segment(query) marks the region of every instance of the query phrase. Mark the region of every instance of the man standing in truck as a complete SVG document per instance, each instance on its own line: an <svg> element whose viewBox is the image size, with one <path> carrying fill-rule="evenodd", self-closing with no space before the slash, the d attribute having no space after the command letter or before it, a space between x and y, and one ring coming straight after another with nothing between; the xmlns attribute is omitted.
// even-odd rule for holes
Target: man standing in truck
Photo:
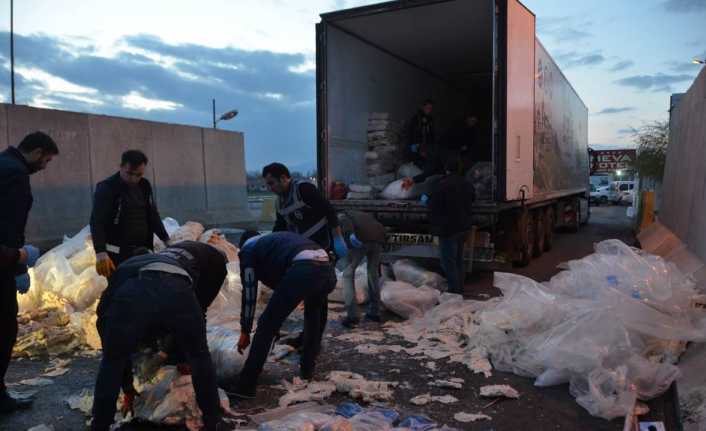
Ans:
<svg viewBox="0 0 706 431"><path fill-rule="evenodd" d="M435 150L434 145L434 124L432 115L433 109L433 101L430 99L426 99L417 112L409 121L407 133L408 143L406 147L407 158L421 169L425 171L427 162L433 154Z"/></svg>
<svg viewBox="0 0 706 431"><path fill-rule="evenodd" d="M41 132L35 132L26 136L17 147L10 147L0 153L0 249L5 254L0 261L0 413L4 414L31 407L32 399L16 399L10 396L5 385L4 380L18 333L17 315L18 311L17 293L26 294L30 287L30 278L26 268L35 264L39 256L39 251L34 247L24 244L27 220L33 201L30 180L30 175L40 171L59 153L57 145L51 137Z"/></svg>
<svg viewBox="0 0 706 431"><path fill-rule="evenodd" d="M96 187L90 223L91 233L96 256L96 269L100 275L109 278L119 264L131 257L136 249L141 248L153 249L153 237L155 233L166 244L169 239L157 209L149 181L143 177L148 160L145 154L138 150L128 150L122 154L120 171L100 183Z"/></svg>

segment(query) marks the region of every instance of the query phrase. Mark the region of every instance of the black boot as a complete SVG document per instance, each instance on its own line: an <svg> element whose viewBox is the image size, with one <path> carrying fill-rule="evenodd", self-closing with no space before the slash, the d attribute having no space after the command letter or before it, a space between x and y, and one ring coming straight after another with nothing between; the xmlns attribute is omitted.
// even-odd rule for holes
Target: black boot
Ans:
<svg viewBox="0 0 706 431"><path fill-rule="evenodd" d="M0 393L0 413L4 414L11 413L18 410L22 410L29 409L32 405L34 399L28 398L21 398L17 399L13 398L5 391Z"/></svg>

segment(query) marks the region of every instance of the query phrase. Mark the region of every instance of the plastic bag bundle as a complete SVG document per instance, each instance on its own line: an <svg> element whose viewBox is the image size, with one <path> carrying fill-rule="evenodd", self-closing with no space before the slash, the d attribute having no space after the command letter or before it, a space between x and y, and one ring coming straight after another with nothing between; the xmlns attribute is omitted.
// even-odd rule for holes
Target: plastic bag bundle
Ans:
<svg viewBox="0 0 706 431"><path fill-rule="evenodd" d="M467 171L466 176L467 181L473 185L475 193L475 199L479 201L489 200L493 199L492 193L493 181L493 166L491 162L477 162Z"/></svg>
<svg viewBox="0 0 706 431"><path fill-rule="evenodd" d="M218 229L211 229L206 231L199 237L198 241L201 242L206 243L214 247L223 253L227 258L228 262L234 262L238 261L238 248L227 240Z"/></svg>
<svg viewBox="0 0 706 431"><path fill-rule="evenodd" d="M383 283L381 294L381 300L385 307L396 314L406 319L417 318L421 317L438 303L440 294L438 290L426 287L417 288L408 283L397 281L388 281Z"/></svg>
<svg viewBox="0 0 706 431"><path fill-rule="evenodd" d="M425 286L444 292L448 291L448 285L444 277L434 272L426 270L410 259L400 259L395 261L392 266L394 274L396 280L406 282L418 287Z"/></svg>
<svg viewBox="0 0 706 431"><path fill-rule="evenodd" d="M418 190L416 185L406 190L402 188L403 179L399 179L394 181L386 186L381 193L381 197L388 200L407 200L416 199L420 194Z"/></svg>
<svg viewBox="0 0 706 431"><path fill-rule="evenodd" d="M369 150L366 154L365 158L366 162L366 171L372 185L377 186L383 186L390 181L394 180L394 176L397 170L399 155L400 125L390 120L388 113L371 113L369 117L368 126L368 146ZM380 177L385 177L391 174L391 179L385 182L380 181ZM355 199L364 199L359 197L355 197ZM354 189L353 192L357 193Z"/></svg>
<svg viewBox="0 0 706 431"><path fill-rule="evenodd" d="M411 162L402 165L398 170L397 174L399 178L414 177L421 174L422 170L413 163Z"/></svg>
<svg viewBox="0 0 706 431"><path fill-rule="evenodd" d="M199 223L191 221L187 221L184 225L180 226L170 237L170 242L173 244L178 242L187 240L192 241L198 241L199 237L203 234L205 229L203 225Z"/></svg>
<svg viewBox="0 0 706 431"><path fill-rule="evenodd" d="M354 279L356 303L360 305L367 303L369 298L368 295L368 287L367 264L363 263L356 268ZM330 302L344 303L343 277L343 273L337 270L336 269L337 282L334 290L330 293L328 298Z"/></svg>
<svg viewBox="0 0 706 431"><path fill-rule="evenodd" d="M240 336L240 332L217 326L209 326L207 333L207 339L213 365L216 371L217 377L220 381L230 379L237 376L240 372L249 353L249 347L241 356L237 351L237 344Z"/></svg>

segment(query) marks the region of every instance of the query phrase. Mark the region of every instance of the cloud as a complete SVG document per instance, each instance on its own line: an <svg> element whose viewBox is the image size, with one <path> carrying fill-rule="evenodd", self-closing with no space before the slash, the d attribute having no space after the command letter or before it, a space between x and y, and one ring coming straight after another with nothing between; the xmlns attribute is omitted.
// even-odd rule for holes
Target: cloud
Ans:
<svg viewBox="0 0 706 431"><path fill-rule="evenodd" d="M550 37L559 43L566 42L570 42L574 43L592 37L593 34L581 28L588 28L592 26L592 22L586 20L582 17L577 17L563 16L561 17L540 17L538 20L537 30L541 35Z"/></svg>
<svg viewBox="0 0 706 431"><path fill-rule="evenodd" d="M681 13L702 12L706 12L706 1L702 0L667 0L662 3L663 8L668 12Z"/></svg>
<svg viewBox="0 0 706 431"><path fill-rule="evenodd" d="M693 80L694 79L693 75L681 74L675 75L659 73L653 75L638 75L632 76L615 81L616 84L640 90L652 90L655 92L672 92L671 85Z"/></svg>
<svg viewBox="0 0 706 431"><path fill-rule="evenodd" d="M617 63L609 69L610 71L615 72L624 70L631 67L635 64L633 61L629 60L625 60Z"/></svg>
<svg viewBox="0 0 706 431"><path fill-rule="evenodd" d="M593 66L601 64L606 61L605 57L599 52L587 53L581 53L573 51L557 55L556 59L561 65L565 69L582 66Z"/></svg>
<svg viewBox="0 0 706 431"><path fill-rule="evenodd" d="M299 163L315 160L315 75L308 55L245 50L233 47L218 49L192 44L171 45L154 36L140 34L122 39L116 46L115 54L109 57L100 55L96 49L83 43L77 47L69 40L41 35L15 35L17 68L16 85L18 103L83 112L141 118L158 121L208 126L211 120L211 98L216 99L218 113L238 108L240 115L232 121L221 123L224 128L245 131L247 167L256 168L272 160L272 154L277 154L277 159L284 162ZM9 48L4 43L0 48L0 72L9 58ZM9 98L9 77L0 79L5 99ZM0 32L0 40L7 40L8 32Z"/></svg>
<svg viewBox="0 0 706 431"><path fill-rule="evenodd" d="M606 115L622 113L627 112L634 111L637 109L634 107L610 107L602 110L594 114L597 115Z"/></svg>

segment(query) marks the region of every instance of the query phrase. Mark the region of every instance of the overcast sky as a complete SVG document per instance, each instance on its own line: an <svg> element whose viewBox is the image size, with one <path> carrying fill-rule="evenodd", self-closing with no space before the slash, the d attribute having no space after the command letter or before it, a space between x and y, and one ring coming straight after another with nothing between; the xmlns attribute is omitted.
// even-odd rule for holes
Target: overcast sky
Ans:
<svg viewBox="0 0 706 431"><path fill-rule="evenodd" d="M211 122L211 98L215 96L219 113L236 108L242 113L233 121L221 123L223 128L246 132L246 164L251 171L276 158L298 168L315 166L315 101L314 28L319 13L376 2L372 1L330 0L287 1L283 0L204 0L198 1L144 0L15 0L16 90L18 104L206 126ZM589 143L593 145L629 145L631 130L649 121L667 118L669 94L686 91L701 67L690 62L693 57L706 58L706 0L592 0L588 2L568 2L564 0L524 0L525 4L537 14L538 35L590 109ZM0 101L10 101L9 54L9 0L0 0Z"/></svg>

